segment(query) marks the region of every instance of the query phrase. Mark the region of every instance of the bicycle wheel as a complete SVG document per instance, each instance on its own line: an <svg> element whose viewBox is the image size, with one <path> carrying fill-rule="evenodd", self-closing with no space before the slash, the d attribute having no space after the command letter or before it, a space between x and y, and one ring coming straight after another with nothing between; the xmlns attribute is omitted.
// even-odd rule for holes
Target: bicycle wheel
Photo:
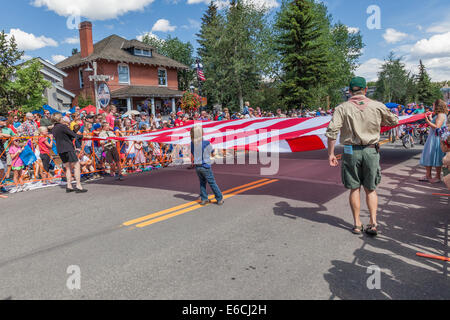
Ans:
<svg viewBox="0 0 450 320"><path fill-rule="evenodd" d="M402 138L402 142L403 146L407 149L411 148L411 143L409 137L409 135L407 135Z"/></svg>

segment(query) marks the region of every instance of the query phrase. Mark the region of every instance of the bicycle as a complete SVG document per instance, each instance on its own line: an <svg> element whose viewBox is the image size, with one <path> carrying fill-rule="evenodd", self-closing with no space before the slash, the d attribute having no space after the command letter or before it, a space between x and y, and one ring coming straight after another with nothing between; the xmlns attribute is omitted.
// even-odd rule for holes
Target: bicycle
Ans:
<svg viewBox="0 0 450 320"><path fill-rule="evenodd" d="M412 125L407 125L404 130L400 138L404 147L407 149L413 148L414 146L414 126Z"/></svg>

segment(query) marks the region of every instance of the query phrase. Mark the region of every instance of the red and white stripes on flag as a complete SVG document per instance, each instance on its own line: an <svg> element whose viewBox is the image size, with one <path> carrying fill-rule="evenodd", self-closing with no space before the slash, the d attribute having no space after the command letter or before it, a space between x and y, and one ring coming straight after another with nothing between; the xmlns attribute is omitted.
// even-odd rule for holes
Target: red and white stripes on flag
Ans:
<svg viewBox="0 0 450 320"><path fill-rule="evenodd" d="M187 145L191 143L190 130L195 124L201 124L203 128L205 140L209 140L214 148L219 149L231 149L286 153L319 150L323 149L327 147L327 140L325 133L331 118L331 117L302 118L267 118L247 119L224 121L196 121L181 127L160 130L139 135L114 138L107 138L116 140L143 141L162 143L166 144ZM400 121L399 125L415 122L424 118L424 114L400 117ZM391 127L385 127L380 131L384 132L393 128Z"/></svg>
<svg viewBox="0 0 450 320"><path fill-rule="evenodd" d="M201 64L199 63L197 63L197 73L198 79L202 81L206 81L206 78L203 72L203 69Z"/></svg>

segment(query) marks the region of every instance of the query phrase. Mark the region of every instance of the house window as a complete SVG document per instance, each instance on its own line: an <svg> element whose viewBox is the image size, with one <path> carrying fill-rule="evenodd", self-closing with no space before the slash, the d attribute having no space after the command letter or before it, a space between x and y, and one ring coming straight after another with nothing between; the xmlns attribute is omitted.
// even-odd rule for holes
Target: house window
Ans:
<svg viewBox="0 0 450 320"><path fill-rule="evenodd" d="M167 71L164 69L158 69L158 82L160 86L167 86Z"/></svg>
<svg viewBox="0 0 450 320"><path fill-rule="evenodd" d="M130 82L129 69L128 65L120 64L118 67L119 83L124 83L129 84Z"/></svg>
<svg viewBox="0 0 450 320"><path fill-rule="evenodd" d="M79 80L80 88L84 88L84 82L83 75L83 71L80 67L79 72Z"/></svg>
<svg viewBox="0 0 450 320"><path fill-rule="evenodd" d="M152 55L152 54L150 50L143 49L139 49L135 48L134 50L134 54L136 55L143 56L151 57Z"/></svg>

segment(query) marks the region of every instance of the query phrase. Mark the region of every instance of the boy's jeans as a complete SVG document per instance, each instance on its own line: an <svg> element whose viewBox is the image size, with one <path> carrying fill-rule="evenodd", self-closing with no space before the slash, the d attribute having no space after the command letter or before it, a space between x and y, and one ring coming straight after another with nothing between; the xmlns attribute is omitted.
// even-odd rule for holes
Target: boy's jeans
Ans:
<svg viewBox="0 0 450 320"><path fill-rule="evenodd" d="M208 200L208 196L206 188L206 184L208 183L214 193L217 202L219 202L223 200L223 196L216 182L213 174L212 169L207 169L203 167L197 165L196 170L196 171L200 181L200 192L201 199L202 201L206 201Z"/></svg>

